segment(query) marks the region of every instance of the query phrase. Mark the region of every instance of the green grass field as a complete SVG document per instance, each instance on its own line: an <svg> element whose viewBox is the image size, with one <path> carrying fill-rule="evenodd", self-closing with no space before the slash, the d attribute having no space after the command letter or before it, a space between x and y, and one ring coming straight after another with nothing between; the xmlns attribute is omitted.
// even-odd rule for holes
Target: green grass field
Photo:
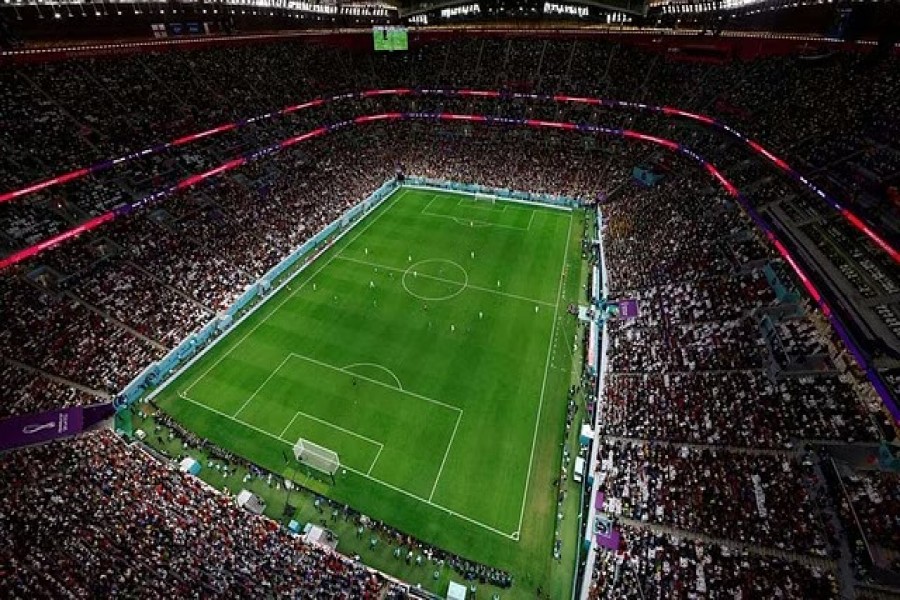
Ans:
<svg viewBox="0 0 900 600"><path fill-rule="evenodd" d="M504 202L488 203L463 195L401 188L160 393L156 403L187 427L219 445L428 542L470 558L511 571L523 587L547 582L557 503L551 483L558 476L567 389L572 377L574 321L566 312L566 303L575 301L579 289L581 213ZM343 467L334 482L312 477L293 459L292 448L299 436L338 452Z"/></svg>

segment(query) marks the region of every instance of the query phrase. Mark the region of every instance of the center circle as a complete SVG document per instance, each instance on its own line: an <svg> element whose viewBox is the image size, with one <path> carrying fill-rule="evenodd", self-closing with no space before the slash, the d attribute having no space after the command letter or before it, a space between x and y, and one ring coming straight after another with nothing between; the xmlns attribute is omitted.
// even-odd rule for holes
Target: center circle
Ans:
<svg viewBox="0 0 900 600"><path fill-rule="evenodd" d="M455 262L447 259L426 259L415 263L406 269L402 277L402 284L404 289L411 295L416 298L427 301L437 301L450 299L458 295L467 287L468 281L468 275L466 271L462 266ZM457 289L445 294L428 295L416 292L410 289L409 280L414 281L421 278L423 280L438 281L459 286ZM459 271L463 276L463 281L461 282L445 277L441 274L435 274L428 272L422 273L418 270L424 265L431 265L433 264L443 264L450 265L453 271Z"/></svg>

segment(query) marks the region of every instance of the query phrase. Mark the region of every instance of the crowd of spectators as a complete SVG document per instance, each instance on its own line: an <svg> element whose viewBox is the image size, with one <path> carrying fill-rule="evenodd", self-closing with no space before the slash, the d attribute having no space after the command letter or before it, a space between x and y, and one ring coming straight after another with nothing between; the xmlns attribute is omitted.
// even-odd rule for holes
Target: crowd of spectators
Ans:
<svg viewBox="0 0 900 600"><path fill-rule="evenodd" d="M875 442L883 436L873 418L880 410L857 376L837 367L848 358L821 323L793 294L777 293L769 275L793 285L771 250L757 238L747 218L698 175L675 168L654 187L626 186L603 204L605 263L612 298L634 298L640 307L636 318L606 321L609 344L608 372L598 407L597 478L603 504L598 509L613 519L623 540L616 550L598 549L591 592L598 598L675 597L757 595L764 589L789 597L837 597L836 577L830 568L812 568L794 556L807 555L826 562L838 558L837 533L826 509L835 500L827 494L815 458L803 449L811 442ZM873 512L873 529L886 530L893 518ZM771 559L764 549L780 552L784 559ZM803 366L791 372L785 366Z"/></svg>
<svg viewBox="0 0 900 600"><path fill-rule="evenodd" d="M711 112L789 157L817 169L852 156L853 171L837 174L861 202L870 191L852 180L860 167L878 184L896 175L900 160L891 143L897 139L894 118L900 97L895 56L876 63L863 55L840 53L815 61L789 55L715 65L663 60L654 53L600 39L587 40L469 37L420 45L403 54L361 52L353 49L294 42L273 42L181 52L122 55L23 65L2 73L4 137L0 141L9 162L3 166L4 179L11 187L146 147L171 138L272 111L316 97L372 88L490 88L547 93L565 92ZM632 118L592 107L550 106L543 112L573 117L577 121L623 122ZM289 130L326 121L341 110L321 107L274 119L278 127ZM462 104L416 100L408 109L451 108ZM247 136L255 142L273 128L253 126ZM517 110L503 106L502 114L538 111L522 102ZM774 88L792 104L767 102ZM225 134L232 148L242 146L239 132ZM495 104L487 113L501 113Z"/></svg>
<svg viewBox="0 0 900 600"><path fill-rule="evenodd" d="M648 598L685 600L695 598L797 598L836 599L841 597L836 576L829 570L750 552L737 548L629 526L621 526L622 543L620 552L603 553L599 556L589 596L592 600L640 600Z"/></svg>
<svg viewBox="0 0 900 600"><path fill-rule="evenodd" d="M0 406L0 419L11 416L36 412L49 407L66 407L74 405L87 405L104 401L103 397L92 396L82 390L51 379L33 371L11 363L5 363L0 368L0 388L8 392Z"/></svg>
<svg viewBox="0 0 900 600"><path fill-rule="evenodd" d="M115 393L151 362L163 353L146 339L138 337L101 315L89 309L70 296L43 289L40 283L7 276L0 279L0 297L4 310L4 318L0 334L0 347L4 357L18 360L27 365L105 393ZM43 402L51 407L55 405L54 397ZM16 399L18 392L14 390L12 396Z"/></svg>
<svg viewBox="0 0 900 600"><path fill-rule="evenodd" d="M0 513L0 534L5 541L0 548L0 590L4 597L206 597L379 598L387 585L384 579L357 562L327 550L307 544L271 520L239 509L232 499L210 490L197 480L153 458L135 446L127 446L113 432L101 431L67 442L26 449L3 456L0 482L4 491Z"/></svg>
<svg viewBox="0 0 900 600"><path fill-rule="evenodd" d="M637 298L641 316L608 324L611 374L601 403L599 458L605 512L636 523L620 527L625 543L619 551L600 551L595 574L595 598L637 598L648 585L654 597L834 596L834 576L805 565L651 531L650 524L818 557L832 555L829 527L819 518L816 472L792 449L798 441L875 441L870 407L850 375L836 371L773 381L766 368L771 356L760 329L760 314L780 304L759 268L774 257L739 209L689 164L666 163L644 146L555 132L450 124L404 122L342 130L261 159L221 179L172 197L1 275L0 355L40 371L2 362L0 380L10 384L0 415L16 414L115 393L146 366L231 302L286 255L400 169L412 174L604 202L606 265L613 296ZM149 55L131 55L28 65L0 71L0 177L9 189L175 137L320 96L379 87L466 87L581 94L678 106L717 115L799 165L827 169L829 180L876 221L883 213L883 186L899 169L894 116L900 106L896 56L868 66L864 58L840 54L814 64L792 56L710 66L672 63L627 45L593 41L470 38L425 45L401 56L285 42ZM375 596L386 584L351 561L310 548L265 521L239 513L228 502L104 433L4 457L7 496L0 524L9 543L1 586L15 594L131 595L166 590L215 596L278 594L302 585L314 597ZM45 238L99 212L292 134L361 114L391 111L450 111L625 126L683 140L704 155L731 166L757 206L796 194L712 134L674 128L662 118L542 102L431 97L427 95L339 102L254 124L38 195L0 205L1 249L6 253ZM847 267L875 296L900 289L884 259L841 221L815 219L826 209L807 199L790 205L808 216L810 237L842 261L838 247L852 248L863 271ZM798 306L799 316L775 321L782 357L841 354ZM632 167L646 160L662 163L663 184L643 189L629 183ZM889 528L871 511L873 537ZM48 511L24 513L32 505L49 505ZM788 101L770 102L773 88Z"/></svg>
<svg viewBox="0 0 900 600"><path fill-rule="evenodd" d="M763 371L733 371L724 373L717 372L615 373L609 378L603 408L603 431L614 436L696 444L710 444L741 447L784 448L796 446L801 440L855 441L876 439L877 435L866 409L858 400L855 388L838 376L790 377L774 382Z"/></svg>
<svg viewBox="0 0 900 600"><path fill-rule="evenodd" d="M714 447L679 446L662 443L603 440L598 444L600 489L605 495L603 510L609 514L647 523L656 523L720 538L821 556L829 555L826 535L818 519L815 501L809 491L813 480L812 472L799 461L787 457L731 451Z"/></svg>
<svg viewBox="0 0 900 600"><path fill-rule="evenodd" d="M900 550L900 473L870 470L868 471L857 471L841 479L842 490L845 494L840 504L845 522L849 524L857 523L861 526L868 543L880 547L895 557Z"/></svg>

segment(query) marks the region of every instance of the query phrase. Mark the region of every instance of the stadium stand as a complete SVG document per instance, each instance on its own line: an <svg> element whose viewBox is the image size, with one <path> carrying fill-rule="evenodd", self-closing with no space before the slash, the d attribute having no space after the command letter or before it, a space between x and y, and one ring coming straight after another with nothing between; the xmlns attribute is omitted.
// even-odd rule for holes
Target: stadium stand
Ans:
<svg viewBox="0 0 900 600"><path fill-rule="evenodd" d="M103 597L157 594L175 597L290 596L304 598L378 598L387 584L380 576L344 557L304 543L273 522L238 509L231 500L207 489L197 480L163 464L134 446L127 446L112 432L97 432L73 441L23 450L5 458L0 476L6 493L1 527L6 541L2 548L4 571L0 587L6 597ZM46 510L34 511L34 506L45 506Z"/></svg>
<svg viewBox="0 0 900 600"><path fill-rule="evenodd" d="M38 256L0 276L0 381L5 391L0 418L111 397L148 365L231 303L267 270L402 168L410 174L604 202L604 240L611 295L638 299L639 318L608 322L610 363L596 447L606 513L615 518L623 541L617 550L600 550L592 576L592 598L784 597L838 598L847 535L897 553L897 476L840 464L830 473L817 466L837 446L894 439L893 424L836 337L806 302L779 299L762 267L786 271L743 213L693 166L642 145L496 127L407 122L343 130L265 158ZM723 119L798 167L897 241L895 187L900 173L900 57L873 63L864 56L840 53L814 60L793 56L706 65L672 62L628 45L596 40L471 37L422 46L401 57L289 42L39 63L0 69L0 175L5 191L178 137L322 96L374 88L435 87L514 90L593 96L684 108ZM171 592L183 596L404 597L405 590L351 560L299 542L269 521L236 510L230 502L108 432L0 456L4 508L0 513L0 590L9 597L104 596ZM826 206L721 135L660 117L543 101L413 95L342 100L246 126L0 205L0 252L7 254L225 160L320 125L368 113L446 111L614 125L661 135L683 143L718 165L763 212L843 278L833 287L861 305L863 329L894 396L899 395L900 275L888 257ZM632 182L632 167L645 161L657 164L667 175L660 185L645 189ZM854 543L854 574L864 582L874 570ZM460 568L508 585L507 574L468 563ZM37 515L31 506L57 507Z"/></svg>

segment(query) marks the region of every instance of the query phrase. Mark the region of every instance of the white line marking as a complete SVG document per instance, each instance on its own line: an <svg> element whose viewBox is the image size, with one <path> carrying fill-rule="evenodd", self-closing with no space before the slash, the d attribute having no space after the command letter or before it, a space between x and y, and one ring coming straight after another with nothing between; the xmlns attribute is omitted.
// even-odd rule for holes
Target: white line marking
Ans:
<svg viewBox="0 0 900 600"><path fill-rule="evenodd" d="M463 267L454 261L447 259L427 259L416 262L405 269L401 278L401 284L405 291L414 297L427 301L440 301L452 299L463 292L468 285L469 278L468 273ZM442 262L450 264L461 270L464 275L464 282L458 282L430 275L423 274L423 278L440 281L461 286L454 292L449 293L442 296L433 296L429 297L413 292L406 283L408 275L412 272L415 278L417 278L417 266L429 263L439 263Z"/></svg>
<svg viewBox="0 0 900 600"><path fill-rule="evenodd" d="M192 388L203 379L264 323L287 302L303 289L308 282L335 260L340 253L336 252L327 261L323 262L315 272L298 286L294 291L289 294L278 304L258 323L243 336L185 389L183 393L189 393ZM401 188L399 192L394 194L391 198L375 209L383 208L383 210L357 231L346 245L350 245L366 231L382 216L391 210L405 194L406 188ZM167 381L174 381L173 377Z"/></svg>
<svg viewBox="0 0 900 600"><path fill-rule="evenodd" d="M457 419L449 442L446 449L438 472L428 499L430 502L433 497L439 481L456 434L463 413L461 412L457 415Z"/></svg>
<svg viewBox="0 0 900 600"><path fill-rule="evenodd" d="M295 420L300 413L296 412L292 418L279 435L279 437L283 437L293 424Z"/></svg>
<svg viewBox="0 0 900 600"><path fill-rule="evenodd" d="M447 219L451 220L463 226L469 226L473 224L480 226L502 228L517 231L528 231L528 228L518 227L475 219L469 219L449 215L445 215L429 212L423 210L420 214L424 216Z"/></svg>
<svg viewBox="0 0 900 600"><path fill-rule="evenodd" d="M549 302L535 299L488 288L467 284L466 288L519 300L554 308L556 304ZM405 269L394 267L362 260L339 254L336 258L342 260L356 263L367 266L398 272L405 272ZM461 282L450 280L435 276L419 273L417 277L421 277L447 283L452 283L462 285Z"/></svg>
<svg viewBox="0 0 900 600"><path fill-rule="evenodd" d="M559 304L562 297L563 287L563 282L571 239L571 235L574 213L572 213L566 238L564 255L559 279L556 305L548 348L538 410L535 420L530 459L524 489L519 521L517 531L521 531L527 500L537 435L541 419L542 408L545 394L552 352L554 347L554 342L558 317Z"/></svg>
<svg viewBox="0 0 900 600"><path fill-rule="evenodd" d="M422 212L426 211L437 198L441 195L436 193L432 194L430 200L420 212Z"/></svg>
<svg viewBox="0 0 900 600"><path fill-rule="evenodd" d="M519 541L516 533L506 533L472 518L452 510L394 485L378 479L349 466L341 466L349 471L382 485L392 490L424 503L446 513L510 540ZM235 422L286 445L293 448L293 443L260 428L190 398L183 391L177 394L184 400L227 419Z"/></svg>
<svg viewBox="0 0 900 600"><path fill-rule="evenodd" d="M270 381L289 359L291 355L288 355L268 376L234 414L234 416L238 416L243 411L253 398L255 398L263 387Z"/></svg>
<svg viewBox="0 0 900 600"><path fill-rule="evenodd" d="M348 471L353 472L374 482L382 485L393 491L397 492L419 501L441 511L479 527L507 539L518 541L518 537L516 533L506 533L496 528L491 526L441 505L433 502L399 487L363 473L351 467L346 467Z"/></svg>
<svg viewBox="0 0 900 600"><path fill-rule="evenodd" d="M475 199L475 195L470 197L463 197L458 200L456 206L467 206L479 210L485 210L495 212L505 212L508 206L524 210L524 207L504 204L492 204L488 206L480 206L485 202L480 202ZM502 210L497 211L498 208Z"/></svg>
<svg viewBox="0 0 900 600"><path fill-rule="evenodd" d="M380 457L380 455L383 449L383 445L382 444L377 453L366 474L366 476L369 476L374 468L375 465Z"/></svg>
<svg viewBox="0 0 900 600"><path fill-rule="evenodd" d="M510 203L530 207L533 209L547 209L565 212L573 212L573 207L566 205L554 204L543 202L539 200L524 200L511 197L501 196L497 196L497 202ZM435 192L442 194L474 195L474 193L459 190L449 189L427 185L421 185L406 183L402 184L403 189L407 189L431 192Z"/></svg>
<svg viewBox="0 0 900 600"><path fill-rule="evenodd" d="M297 414L301 415L304 417L335 429L344 433L360 439L366 442L383 448L383 443L377 441L361 434L352 431L335 424L331 422L309 414L302 411L297 411Z"/></svg>
<svg viewBox="0 0 900 600"><path fill-rule="evenodd" d="M396 387L374 379L349 371L345 368L337 367L310 357L294 353L290 353L291 356L301 359L326 368L352 376L389 389L398 391L404 394L420 399L456 412L462 412L462 409L411 391Z"/></svg>
<svg viewBox="0 0 900 600"><path fill-rule="evenodd" d="M344 370L349 370L355 367L365 366L369 366L374 367L383 371L389 374L394 380L397 384L397 388L402 391L403 389L402 384L396 374L391 370L381 365L376 363L364 362L354 363L343 367Z"/></svg>

